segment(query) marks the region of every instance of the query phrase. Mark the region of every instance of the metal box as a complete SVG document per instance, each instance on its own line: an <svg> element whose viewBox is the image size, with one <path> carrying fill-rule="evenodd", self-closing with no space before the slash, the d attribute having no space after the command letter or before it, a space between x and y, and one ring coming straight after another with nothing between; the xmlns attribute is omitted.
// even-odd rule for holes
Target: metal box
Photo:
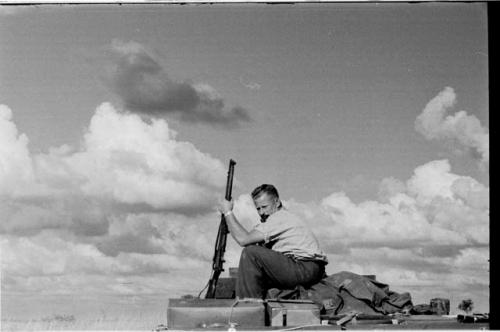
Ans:
<svg viewBox="0 0 500 332"><path fill-rule="evenodd" d="M304 302L298 302L290 300L286 301L280 300L278 301L268 301L267 306L267 313L270 326L296 326L320 324L321 321L320 316L320 306L314 303Z"/></svg>
<svg viewBox="0 0 500 332"><path fill-rule="evenodd" d="M210 328L223 327L228 327L229 322L234 323L241 327L256 327L265 326L265 305L261 302L240 302L230 299L203 299L193 298L191 299L169 299L169 304L167 310L167 327L170 329L190 329L204 327Z"/></svg>

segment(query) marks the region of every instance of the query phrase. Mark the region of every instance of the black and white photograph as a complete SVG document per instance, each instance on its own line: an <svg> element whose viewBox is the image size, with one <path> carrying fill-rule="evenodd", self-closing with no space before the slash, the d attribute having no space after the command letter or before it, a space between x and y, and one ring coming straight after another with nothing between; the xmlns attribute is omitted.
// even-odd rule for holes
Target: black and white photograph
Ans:
<svg viewBox="0 0 500 332"><path fill-rule="evenodd" d="M487 2L265 2L0 3L0 191L1 331L66 330L217 330L488 329L490 308L489 45Z"/></svg>

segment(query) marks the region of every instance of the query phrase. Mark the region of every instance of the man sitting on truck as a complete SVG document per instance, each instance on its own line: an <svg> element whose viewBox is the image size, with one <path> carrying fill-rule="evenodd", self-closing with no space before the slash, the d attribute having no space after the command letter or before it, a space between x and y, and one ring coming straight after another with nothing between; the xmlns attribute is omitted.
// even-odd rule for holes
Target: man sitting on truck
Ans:
<svg viewBox="0 0 500 332"><path fill-rule="evenodd" d="M268 290L272 288L285 289L293 289L299 285L306 287L319 282L325 275L325 266L328 262L327 258L320 248L317 239L300 218L286 209L280 201L277 189L273 185L264 184L254 189L251 194L256 208L261 218L261 223L254 227L252 231L247 231L238 221L232 210L234 202L223 199L218 209L223 213L230 232L235 241L244 248L240 258L238 276L236 284L236 297L241 298L254 298L265 299Z"/></svg>

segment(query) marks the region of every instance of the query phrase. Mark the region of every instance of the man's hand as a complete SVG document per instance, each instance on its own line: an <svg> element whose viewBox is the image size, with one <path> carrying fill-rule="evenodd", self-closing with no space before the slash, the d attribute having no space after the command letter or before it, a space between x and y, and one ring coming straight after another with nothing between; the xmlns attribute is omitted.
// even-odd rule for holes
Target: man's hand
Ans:
<svg viewBox="0 0 500 332"><path fill-rule="evenodd" d="M233 200L229 201L225 199L220 199L219 202L218 210L223 214L228 213L226 212L232 211L234 203Z"/></svg>

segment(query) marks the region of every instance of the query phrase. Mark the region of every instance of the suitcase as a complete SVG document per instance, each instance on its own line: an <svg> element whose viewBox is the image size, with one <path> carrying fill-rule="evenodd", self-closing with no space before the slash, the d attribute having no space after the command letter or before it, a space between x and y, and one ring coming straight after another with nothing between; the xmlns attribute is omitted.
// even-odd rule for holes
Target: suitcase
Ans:
<svg viewBox="0 0 500 332"><path fill-rule="evenodd" d="M320 314L320 306L314 303L308 301L292 300L268 300L267 305L268 325L273 326L293 326L316 325L321 323Z"/></svg>
<svg viewBox="0 0 500 332"><path fill-rule="evenodd" d="M221 327L228 327L230 323L235 323L240 327L258 327L265 326L265 306L263 302L238 302L232 299L205 299L192 298L188 299L169 299L167 311L167 328L172 329L214 328Z"/></svg>

